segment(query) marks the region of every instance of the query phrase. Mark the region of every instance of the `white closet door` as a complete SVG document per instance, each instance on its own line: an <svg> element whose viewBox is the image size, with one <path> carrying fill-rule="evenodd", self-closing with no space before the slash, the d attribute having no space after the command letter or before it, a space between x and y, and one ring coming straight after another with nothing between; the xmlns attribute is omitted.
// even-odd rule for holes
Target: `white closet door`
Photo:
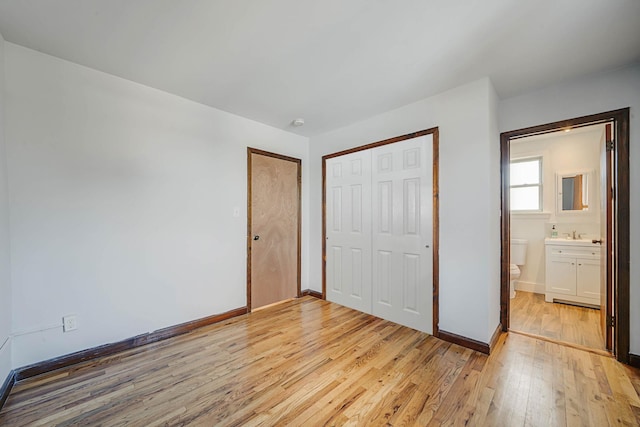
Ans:
<svg viewBox="0 0 640 427"><path fill-rule="evenodd" d="M397 323L432 334L432 297L433 293L432 270L432 227L433 223L432 176L432 135L427 135L372 149L372 215L373 289L372 314Z"/></svg>
<svg viewBox="0 0 640 427"><path fill-rule="evenodd" d="M371 314L371 152L366 150L326 160L326 274L326 297L330 301Z"/></svg>

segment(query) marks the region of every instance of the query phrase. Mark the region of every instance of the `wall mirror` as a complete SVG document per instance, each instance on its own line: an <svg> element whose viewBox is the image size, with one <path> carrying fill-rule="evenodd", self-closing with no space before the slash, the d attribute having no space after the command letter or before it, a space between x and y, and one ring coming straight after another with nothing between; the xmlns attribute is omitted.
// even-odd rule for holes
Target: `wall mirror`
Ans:
<svg viewBox="0 0 640 427"><path fill-rule="evenodd" d="M574 173L565 173L557 175L557 190L558 194L557 205L557 209L559 213L567 213L588 212L594 209L591 205L591 191L592 181L590 172L576 172Z"/></svg>

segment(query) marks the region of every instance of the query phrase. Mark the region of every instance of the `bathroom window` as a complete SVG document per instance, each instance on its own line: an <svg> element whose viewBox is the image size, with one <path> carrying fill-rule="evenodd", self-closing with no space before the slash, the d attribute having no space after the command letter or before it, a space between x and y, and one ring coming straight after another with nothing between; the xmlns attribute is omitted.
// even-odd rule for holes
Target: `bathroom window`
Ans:
<svg viewBox="0 0 640 427"><path fill-rule="evenodd" d="M513 212L542 212L542 157L512 160L510 164L510 210Z"/></svg>

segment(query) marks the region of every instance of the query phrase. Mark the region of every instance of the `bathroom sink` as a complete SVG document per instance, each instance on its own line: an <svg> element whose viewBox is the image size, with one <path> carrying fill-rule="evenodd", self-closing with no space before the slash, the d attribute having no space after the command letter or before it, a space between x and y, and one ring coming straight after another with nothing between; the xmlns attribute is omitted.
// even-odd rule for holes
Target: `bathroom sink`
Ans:
<svg viewBox="0 0 640 427"><path fill-rule="evenodd" d="M597 243L592 243L592 239L573 239L569 238L569 239L562 237L556 238L545 238L545 245L560 245L567 246L565 245L586 246L601 246Z"/></svg>

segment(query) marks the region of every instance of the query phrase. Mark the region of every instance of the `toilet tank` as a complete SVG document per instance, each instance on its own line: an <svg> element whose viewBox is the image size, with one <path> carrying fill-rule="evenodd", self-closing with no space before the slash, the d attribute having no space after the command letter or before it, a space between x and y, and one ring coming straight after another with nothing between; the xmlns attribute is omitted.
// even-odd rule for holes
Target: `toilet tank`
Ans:
<svg viewBox="0 0 640 427"><path fill-rule="evenodd" d="M512 264L521 265L525 264L528 241L523 239L511 239L510 244L510 263Z"/></svg>

